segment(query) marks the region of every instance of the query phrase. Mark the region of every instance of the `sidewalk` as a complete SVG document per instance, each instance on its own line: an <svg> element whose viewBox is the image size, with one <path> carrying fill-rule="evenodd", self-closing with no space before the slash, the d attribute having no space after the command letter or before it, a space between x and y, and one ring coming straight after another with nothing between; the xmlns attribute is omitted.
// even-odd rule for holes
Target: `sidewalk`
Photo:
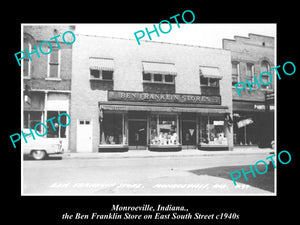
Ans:
<svg viewBox="0 0 300 225"><path fill-rule="evenodd" d="M63 158L66 159L97 159L120 158L145 158L168 157L194 157L209 156L232 155L238 155L261 154L274 154L276 150L269 148L265 148L261 149L256 147L242 148L238 147L231 151L205 151L196 149L192 149L184 150L176 152L157 152L145 150L130 150L127 152L104 152L82 153L74 153L68 152L64 153Z"/></svg>

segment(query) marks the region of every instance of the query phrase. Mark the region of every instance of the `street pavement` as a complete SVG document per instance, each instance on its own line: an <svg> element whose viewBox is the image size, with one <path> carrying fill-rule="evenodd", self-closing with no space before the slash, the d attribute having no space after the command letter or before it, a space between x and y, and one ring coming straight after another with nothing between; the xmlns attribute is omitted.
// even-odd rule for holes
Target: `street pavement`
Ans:
<svg viewBox="0 0 300 225"><path fill-rule="evenodd" d="M236 187L231 180L230 173L243 167L246 172L250 170L249 165L253 165L259 160L265 160L273 151L270 149L260 150L262 149L247 150L226 151L207 152L203 151L187 150L179 152L163 152L133 151L122 153L90 153L86 154L76 153L67 153L62 157L54 157L47 160L40 161L28 160L23 160L23 195L274 195L274 182L276 171L271 166L266 174L256 174L255 179L250 172L247 182L242 176L237 182ZM257 168L262 172L266 168Z"/></svg>

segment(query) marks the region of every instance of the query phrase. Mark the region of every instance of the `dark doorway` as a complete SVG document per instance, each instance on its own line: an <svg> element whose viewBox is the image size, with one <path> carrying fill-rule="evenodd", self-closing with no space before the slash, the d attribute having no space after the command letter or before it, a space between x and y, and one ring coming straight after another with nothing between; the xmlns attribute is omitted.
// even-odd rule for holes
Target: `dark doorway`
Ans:
<svg viewBox="0 0 300 225"><path fill-rule="evenodd" d="M191 148L195 148L196 144L196 122L192 121L182 121L182 142L183 148L187 149Z"/></svg>
<svg viewBox="0 0 300 225"><path fill-rule="evenodd" d="M129 134L129 149L132 150L146 150L147 142L147 121L134 120L130 120L129 122L128 120Z"/></svg>

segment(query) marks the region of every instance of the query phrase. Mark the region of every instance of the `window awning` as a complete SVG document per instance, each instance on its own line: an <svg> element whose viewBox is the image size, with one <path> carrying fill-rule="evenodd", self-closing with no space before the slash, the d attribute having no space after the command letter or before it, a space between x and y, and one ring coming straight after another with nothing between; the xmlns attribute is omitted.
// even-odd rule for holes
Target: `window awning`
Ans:
<svg viewBox="0 0 300 225"><path fill-rule="evenodd" d="M143 67L143 71L147 73L154 73L165 74L176 75L177 73L176 69L174 64L169 63L165 63L149 62L142 62Z"/></svg>
<svg viewBox="0 0 300 225"><path fill-rule="evenodd" d="M216 67L208 67L200 66L200 75L204 77L209 78L222 79L222 75L220 73L218 68Z"/></svg>
<svg viewBox="0 0 300 225"><path fill-rule="evenodd" d="M89 62L90 69L101 70L113 71L114 69L114 61L113 59L103 58L91 58L90 57Z"/></svg>

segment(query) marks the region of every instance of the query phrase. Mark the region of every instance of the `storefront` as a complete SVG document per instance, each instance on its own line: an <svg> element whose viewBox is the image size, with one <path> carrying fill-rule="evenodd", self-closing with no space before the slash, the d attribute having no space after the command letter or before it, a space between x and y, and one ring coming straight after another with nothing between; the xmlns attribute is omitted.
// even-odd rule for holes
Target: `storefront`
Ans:
<svg viewBox="0 0 300 225"><path fill-rule="evenodd" d="M232 128L225 119L232 116L232 99L230 51L212 48L159 42L146 42L139 46L133 40L105 37L77 35L72 58L72 94L70 112L72 122L70 126L70 151L81 153L96 152L149 151L178 151L188 149L233 150L233 133Z"/></svg>
<svg viewBox="0 0 300 225"><path fill-rule="evenodd" d="M38 126L37 131L42 134L47 133L43 138L44 143L57 143L59 139L62 143L64 149L68 149L69 142L68 139L68 127L59 126L59 122L57 120L58 116L63 113L69 113L69 91L48 91L32 90L24 93L23 110L23 125L22 129L34 128L36 124L41 123L47 124L47 132L45 126ZM52 129L51 123L45 122L50 119L54 117L56 118L51 120L53 124L56 129ZM66 122L66 116L62 116L61 121L64 125Z"/></svg>
<svg viewBox="0 0 300 225"><path fill-rule="evenodd" d="M224 150L228 150L229 146L227 137L230 130L230 125L226 119L228 116L228 107L220 105L222 97L218 96L190 95L186 94L157 94L141 92L108 91L108 101L99 101L99 144L98 148L99 152L112 151L142 150L161 151L179 151L183 149Z"/></svg>
<svg viewBox="0 0 300 225"><path fill-rule="evenodd" d="M233 125L234 135L233 137L234 141L234 145L243 146L251 146L266 147L270 147L270 143L274 140L274 104L265 102L241 102L233 101Z"/></svg>

